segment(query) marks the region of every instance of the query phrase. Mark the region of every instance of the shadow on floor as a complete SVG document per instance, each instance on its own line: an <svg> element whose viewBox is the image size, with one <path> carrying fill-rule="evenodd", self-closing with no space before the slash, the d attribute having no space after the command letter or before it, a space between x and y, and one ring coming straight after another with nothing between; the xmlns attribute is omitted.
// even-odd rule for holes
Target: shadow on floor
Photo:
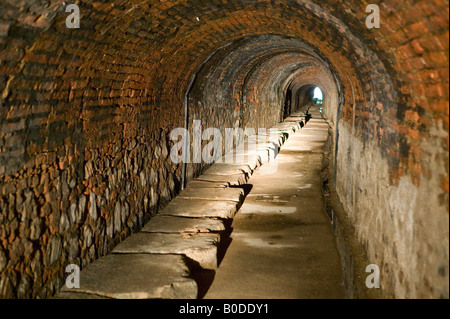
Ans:
<svg viewBox="0 0 450 319"><path fill-rule="evenodd" d="M196 282L198 287L198 299L203 299L206 294L211 286L213 282L216 272L213 270L206 270L201 268L198 263L186 257L186 264L190 270L191 276ZM233 224L233 219L223 219L225 227L224 231L220 233L221 240L220 241L217 252L217 267L219 267L224 258L227 251L232 241L231 235L233 231L232 222ZM248 184L238 186L230 186L230 188L242 188L244 191L244 198L238 209L239 210L248 195L251 191L254 185Z"/></svg>
<svg viewBox="0 0 450 319"><path fill-rule="evenodd" d="M207 270L200 267L198 263L186 257L186 263L190 271L191 277L196 281L198 288L198 294L197 298L201 300L205 296L212 284L215 276L215 270ZM226 229L220 233L221 239L218 247L217 254L217 267L219 267L232 241L231 234L233 230L231 226L232 222L231 218L224 221Z"/></svg>
<svg viewBox="0 0 450 319"><path fill-rule="evenodd" d="M230 188L242 188L244 191L244 198L241 204L242 205L245 200L245 199L247 196L251 191L253 187L253 185L251 184L242 184L244 185L234 186L230 186Z"/></svg>

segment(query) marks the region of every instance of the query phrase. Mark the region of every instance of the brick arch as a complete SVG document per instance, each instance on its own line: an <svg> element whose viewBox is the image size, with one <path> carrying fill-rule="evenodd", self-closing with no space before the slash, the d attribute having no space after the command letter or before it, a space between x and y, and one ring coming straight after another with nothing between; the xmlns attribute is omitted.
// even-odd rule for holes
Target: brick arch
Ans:
<svg viewBox="0 0 450 319"><path fill-rule="evenodd" d="M323 93L324 97L323 112L335 130L338 120L338 114L340 101L339 96L342 84L338 81L330 70L320 66L318 67L310 67L299 71L292 75L292 81L290 84L295 95L299 94L302 89L308 86L315 86L320 87Z"/></svg>
<svg viewBox="0 0 450 319"><path fill-rule="evenodd" d="M100 105L108 106L98 110L103 115L103 121L109 121L122 112L116 106L126 107L130 105L137 105L139 109L129 119L127 124L133 132L137 129L152 131L157 128L152 126L150 118L167 125L173 124L174 118L166 116L161 110L176 106L182 108L183 94L188 84L189 77L213 49L244 35L274 32L301 39L319 48L324 56L331 60L335 59L334 65L342 65L340 59L347 60L354 44L336 30L334 25L328 23L326 14L317 13L306 5L281 2L277 4L264 2L249 2L245 6L225 5L218 7L196 7L197 15L201 17L201 21L197 22L191 12L187 12L188 4L183 2L175 4L144 5L137 3L138 7L125 3L118 5L96 3L91 6L83 2L82 7L84 24L91 28L79 29L79 38L63 42L64 37L71 33L63 25L63 15L59 15L55 20L55 32L51 29L45 32L31 46L36 54L30 53L30 59L45 59L44 54L56 53L57 58L51 61L64 78L73 82L69 88L63 78L52 85L56 87L56 95L64 97L79 110L80 100L74 92L78 89L86 90L85 96L80 96L86 106L80 110L85 118L85 130L92 133L89 139L101 144L113 139L114 134L109 137L97 132L97 127L109 125L90 117L89 109L100 97ZM51 52L38 51L51 38L59 35L61 48ZM277 18L280 15L293 19L288 30L284 27L284 23ZM341 48L329 47L336 37L342 37L343 43ZM186 21L181 22L175 19L180 12L185 12ZM112 42L125 44L121 48L109 46ZM49 130L58 129L59 121L55 119L55 123ZM227 27L228 23L236 21L236 27ZM302 32L306 27L318 32ZM123 123L122 119L120 114L118 119L112 122ZM303 19L297 21L294 17L301 14ZM122 9L126 9L127 15L120 15ZM183 118L179 115L175 122L181 122ZM107 91L99 95L97 91L103 89ZM81 36L86 36L87 41L82 41ZM122 75L128 71L132 74L126 76ZM77 69L83 70L78 73L73 71ZM217 30L218 25L223 31ZM359 47L354 54L358 54Z"/></svg>

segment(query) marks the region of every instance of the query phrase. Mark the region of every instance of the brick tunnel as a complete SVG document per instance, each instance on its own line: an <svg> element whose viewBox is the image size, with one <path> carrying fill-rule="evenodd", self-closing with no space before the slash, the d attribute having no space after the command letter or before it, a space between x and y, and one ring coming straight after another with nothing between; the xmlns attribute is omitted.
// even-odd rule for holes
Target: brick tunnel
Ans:
<svg viewBox="0 0 450 319"><path fill-rule="evenodd" d="M327 123L322 158L310 164L323 182L318 197L323 202L323 216L330 215L329 227L347 298L449 298L449 185L448 0L371 1L379 6L380 27L368 28L370 2L353 0L342 1L308 0L172 1L112 0L106 1L0 0L0 298L51 298L58 294L66 282L68 264L79 266L82 274L137 234L183 196L183 191L216 164L203 160L197 148L212 152L210 139L184 138L211 127L225 142L226 129L268 129L297 121L286 143L286 156L296 150L296 136L312 125L313 129ZM370 289L366 286L367 265L379 266L380 288ZM214 154L225 154L239 146L241 137L214 147ZM79 9L79 27L68 27L72 12L65 9L75 3ZM323 92L323 105L312 99L315 87ZM273 175L287 181L289 172L282 169ZM252 184L252 178L236 183L243 188ZM148 273L161 271L149 262ZM175 129L190 133L172 136ZM177 145L187 152L172 152ZM215 270L219 282L221 266ZM250 200L253 189L245 194ZM172 160L179 154L182 160Z"/></svg>

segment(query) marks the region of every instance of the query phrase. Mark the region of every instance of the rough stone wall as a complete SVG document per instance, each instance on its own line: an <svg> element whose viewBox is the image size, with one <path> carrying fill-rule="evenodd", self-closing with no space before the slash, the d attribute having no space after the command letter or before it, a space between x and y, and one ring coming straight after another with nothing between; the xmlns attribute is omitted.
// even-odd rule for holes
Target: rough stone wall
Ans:
<svg viewBox="0 0 450 319"><path fill-rule="evenodd" d="M166 132L161 131L160 135L149 138L135 138L108 145L103 148L95 148L84 149L83 155L74 151L73 155L55 157L52 165L45 162L22 173L2 184L0 206L2 213L1 217L2 255L2 297L7 298L16 297L21 298L48 297L61 286L65 267L72 263L84 266L99 256L107 254L119 241L141 227L148 218L157 211L158 206L171 198L175 191L174 169L167 157L169 146L167 142L157 143L165 137ZM85 163L78 171L75 162L82 155Z"/></svg>
<svg viewBox="0 0 450 319"><path fill-rule="evenodd" d="M446 168L439 165L434 156L429 156L430 164L434 166L433 177L425 180L417 187L410 177L403 176L395 187L389 184L389 165L387 160L381 157L378 145L374 143L365 145L352 133L350 127L343 123L340 127L339 153L338 160L337 190L345 209L349 212L349 216L355 227L357 237L364 245L370 262L380 267L380 284L385 297L406 298L448 298L449 283L448 227L449 219L444 206L440 202L441 193L435 191L440 187L440 174L445 174ZM422 144L423 148L433 152L440 149L439 143Z"/></svg>
<svg viewBox="0 0 450 319"><path fill-rule="evenodd" d="M114 9L110 4L94 4L89 9L84 5L83 26L74 36L64 25L60 2L55 2L48 7L29 1L7 2L0 5L3 17L8 23L2 38L1 61L2 97L0 109L0 176L0 296L4 298L42 298L51 296L63 283L65 267L72 263L84 266L99 256L107 254L114 245L141 226L162 205L174 195L180 174L168 159L169 144L167 123L176 124L178 112L169 116L153 111L154 98L148 94L148 69L137 60L136 48L130 43L128 49L122 47L120 39L105 34L99 27L108 28L107 12ZM130 23L135 23L136 16L128 16ZM158 120L154 122L147 120L154 115Z"/></svg>

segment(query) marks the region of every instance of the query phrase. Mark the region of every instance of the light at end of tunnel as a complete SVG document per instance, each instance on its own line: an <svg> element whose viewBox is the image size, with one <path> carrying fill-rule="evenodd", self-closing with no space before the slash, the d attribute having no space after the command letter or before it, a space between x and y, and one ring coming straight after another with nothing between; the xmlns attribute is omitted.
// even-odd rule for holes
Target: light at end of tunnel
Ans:
<svg viewBox="0 0 450 319"><path fill-rule="evenodd" d="M318 87L317 86L314 90L314 95L312 100L315 101L316 105L323 105L323 94L322 90ZM324 114L323 113L323 107L320 107L320 113Z"/></svg>
<svg viewBox="0 0 450 319"><path fill-rule="evenodd" d="M316 87L314 91L314 95L313 99L317 101L322 101L323 99L323 95L322 90L318 87Z"/></svg>

